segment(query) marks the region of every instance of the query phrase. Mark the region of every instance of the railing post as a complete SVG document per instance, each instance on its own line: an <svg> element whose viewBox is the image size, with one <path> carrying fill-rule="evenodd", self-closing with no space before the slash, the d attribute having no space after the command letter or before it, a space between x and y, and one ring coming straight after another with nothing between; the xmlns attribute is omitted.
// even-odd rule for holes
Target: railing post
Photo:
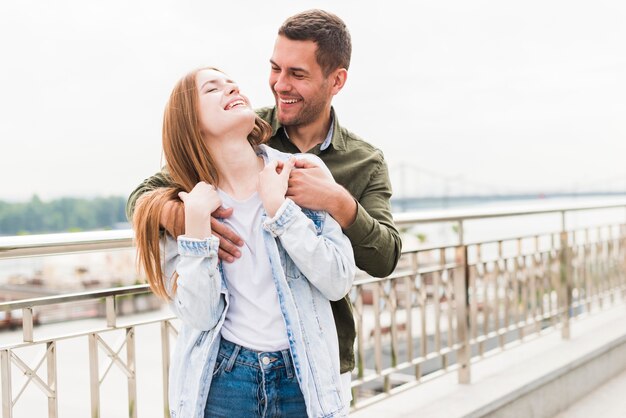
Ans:
<svg viewBox="0 0 626 418"><path fill-rule="evenodd" d="M48 418L58 418L58 401L57 378L56 349L56 341L47 342L46 360L47 368L47 382L50 389L53 392L54 396L48 398Z"/></svg>
<svg viewBox="0 0 626 418"><path fill-rule="evenodd" d="M108 296L105 300L105 306L106 304L105 310L106 314L107 326L112 328L116 327L116 301L115 296Z"/></svg>
<svg viewBox="0 0 626 418"><path fill-rule="evenodd" d="M457 254L456 259L460 264L460 268L456 268L459 273L454 275L454 295L456 315L457 331L457 339L459 346L457 351L458 373L458 382L462 384L468 384L471 380L471 372L470 368L471 352L469 341L469 324L470 320L469 316L468 299L469 271L467 245L461 245L457 247Z"/></svg>
<svg viewBox="0 0 626 418"><path fill-rule="evenodd" d="M618 271L617 282L617 286L621 291L620 295L622 302L626 302L626 252L624 251L626 244L626 220L624 224L618 224L617 228L616 251L616 255L617 259L616 264L616 268Z"/></svg>
<svg viewBox="0 0 626 418"><path fill-rule="evenodd" d="M33 331L33 307L22 308L22 319L23 341L26 342L33 342L34 338Z"/></svg>
<svg viewBox="0 0 626 418"><path fill-rule="evenodd" d="M99 389L100 385L99 371L98 356L98 347L97 334L93 333L88 335L89 345L90 375L91 412L91 418L100 418L100 393Z"/></svg>
<svg viewBox="0 0 626 418"><path fill-rule="evenodd" d="M561 287L560 292L561 301L560 306L562 310L561 314L562 324L561 334L563 339L570 339L570 312L572 305L571 290L571 254L569 246L566 219L566 211L561 211L561 224L560 245L561 249L560 266L560 283Z"/></svg>
<svg viewBox="0 0 626 418"><path fill-rule="evenodd" d="M135 338L135 327L126 328L126 343L127 365L131 375L128 378L128 391L129 413L129 418L137 418L137 407L136 368Z"/></svg>
<svg viewBox="0 0 626 418"><path fill-rule="evenodd" d="M10 351L8 349L0 351L0 364L1 372L2 394L2 418L12 418L12 406L13 402L12 398L11 371Z"/></svg>
<svg viewBox="0 0 626 418"><path fill-rule="evenodd" d="M162 365L163 387L164 415L164 417L170 418L169 409L169 383L170 353L169 321L163 320L165 321L161 321L161 335L162 357Z"/></svg>

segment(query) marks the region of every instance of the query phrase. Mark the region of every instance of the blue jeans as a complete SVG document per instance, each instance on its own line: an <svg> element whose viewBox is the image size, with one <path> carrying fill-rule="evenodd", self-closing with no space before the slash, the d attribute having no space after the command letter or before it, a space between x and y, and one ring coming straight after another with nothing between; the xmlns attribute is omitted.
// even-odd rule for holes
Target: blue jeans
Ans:
<svg viewBox="0 0 626 418"><path fill-rule="evenodd" d="M221 417L230 418L243 417L247 418L254 417L307 417L306 405L294 371L289 350L285 350L273 352L259 352L237 345L222 338L211 385L205 410L205 418Z"/></svg>

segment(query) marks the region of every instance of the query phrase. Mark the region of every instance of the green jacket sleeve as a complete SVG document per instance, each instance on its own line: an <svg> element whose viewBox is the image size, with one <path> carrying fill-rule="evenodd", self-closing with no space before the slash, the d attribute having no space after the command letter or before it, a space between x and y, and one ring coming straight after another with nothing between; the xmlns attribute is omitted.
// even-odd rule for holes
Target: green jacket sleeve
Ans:
<svg viewBox="0 0 626 418"><path fill-rule="evenodd" d="M357 202L357 215L353 224L343 231L352 243L355 256L356 266L375 277L384 277L392 273L396 266L401 254L401 242L400 235L394 224L391 211L390 202L392 191L387 166L381 155L380 165L375 171L362 195Z"/></svg>
<svg viewBox="0 0 626 418"><path fill-rule="evenodd" d="M126 208L126 215L128 220L132 223L132 218L134 211L135 205L139 197L145 193L156 189L162 187L172 186L172 181L165 167L163 170L146 179L131 193L127 201Z"/></svg>

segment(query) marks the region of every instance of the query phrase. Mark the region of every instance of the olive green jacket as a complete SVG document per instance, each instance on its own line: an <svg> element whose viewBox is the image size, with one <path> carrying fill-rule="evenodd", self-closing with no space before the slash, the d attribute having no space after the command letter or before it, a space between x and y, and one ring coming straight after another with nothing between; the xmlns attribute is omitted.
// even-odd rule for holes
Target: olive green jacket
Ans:
<svg viewBox="0 0 626 418"><path fill-rule="evenodd" d="M339 125L338 120L333 110L333 133L330 146L322 151L319 144L307 151L319 156L331 171L336 182L346 188L357 201L357 214L355 222L343 231L350 240L354 251L356 266L375 277L383 277L388 275L394 270L401 253L401 242L399 233L393 222L390 205L392 191L387 168L382 152ZM351 305L348 294L343 300L331 302L339 339L341 373L352 370L355 365L354 356L355 324ZM272 126L272 135L267 145L284 152L293 153L301 152L288 138L277 119L274 106L256 110L257 114ZM130 196L127 205L127 216L131 219L136 200L141 194L159 187L171 186L171 179L165 169L141 183Z"/></svg>

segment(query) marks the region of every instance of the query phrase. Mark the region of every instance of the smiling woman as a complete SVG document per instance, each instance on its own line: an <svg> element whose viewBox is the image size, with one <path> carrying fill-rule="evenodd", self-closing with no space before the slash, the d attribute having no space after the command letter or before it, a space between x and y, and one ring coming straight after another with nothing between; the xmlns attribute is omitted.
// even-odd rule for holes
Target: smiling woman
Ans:
<svg viewBox="0 0 626 418"><path fill-rule="evenodd" d="M246 137L254 127L256 115L250 106L248 99L240 93L237 84L218 70L212 69L206 69L198 72L196 76L196 83L199 93L200 119L201 132L208 142L224 136L233 136ZM263 124L260 120L256 123Z"/></svg>
<svg viewBox="0 0 626 418"><path fill-rule="evenodd" d="M183 324L171 365L169 393L172 417L250 417L261 411L272 411L281 416L338 417L346 414L348 402L343 395L340 376L338 339L330 301L342 299L351 287L356 269L351 244L336 221L321 211L303 210L285 196L290 172L294 167L296 158L263 145L271 134L271 127L257 116L235 82L219 70L211 67L190 72L176 84L165 110L163 126L163 149L172 185L145 193L137 202L133 218L138 255L153 292L168 300ZM212 235L212 213L223 205L235 209L233 215L221 220L244 239L241 257L232 263L220 264L218 258L219 239ZM168 206L177 201L184 205L184 235L175 238L160 231L159 223ZM315 163L325 168L319 158L308 155Z"/></svg>

